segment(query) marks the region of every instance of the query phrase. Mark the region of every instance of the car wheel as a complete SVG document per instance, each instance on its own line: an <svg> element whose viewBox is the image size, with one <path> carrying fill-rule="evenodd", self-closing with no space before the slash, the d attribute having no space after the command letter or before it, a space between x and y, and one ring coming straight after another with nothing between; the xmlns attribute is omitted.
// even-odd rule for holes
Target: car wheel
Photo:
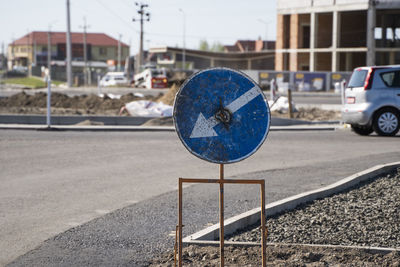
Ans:
<svg viewBox="0 0 400 267"><path fill-rule="evenodd" d="M364 126L351 125L352 130L356 133L363 136L366 136L370 134L374 131L372 127Z"/></svg>
<svg viewBox="0 0 400 267"><path fill-rule="evenodd" d="M379 135L384 136L394 136L399 130L400 124L400 117L398 112L392 109L386 109L388 108L378 111L374 117L373 128L375 132Z"/></svg>

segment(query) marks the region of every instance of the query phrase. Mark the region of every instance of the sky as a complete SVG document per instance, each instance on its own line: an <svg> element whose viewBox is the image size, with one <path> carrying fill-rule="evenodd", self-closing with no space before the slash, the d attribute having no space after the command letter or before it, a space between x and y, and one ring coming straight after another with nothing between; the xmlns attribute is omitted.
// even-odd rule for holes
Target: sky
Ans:
<svg viewBox="0 0 400 267"><path fill-rule="evenodd" d="M147 4L146 11L150 13L150 21L144 23L144 48L165 46L182 47L184 40L184 24L186 48L198 49L201 40L206 40L209 44L218 43L225 45L233 45L238 39L249 39L254 40L260 37L264 40L267 35L269 40L276 40L276 0L150 0L146 1L120 0L70 0L71 26L71 32L82 32L85 17L89 27L88 32L103 32L118 40L120 34L122 42L131 46L131 54L137 53L139 49L140 31L140 23L131 21L138 18L136 2ZM66 31L66 0L0 0L0 44L4 43L5 49L13 39L17 39L32 31L61 31Z"/></svg>

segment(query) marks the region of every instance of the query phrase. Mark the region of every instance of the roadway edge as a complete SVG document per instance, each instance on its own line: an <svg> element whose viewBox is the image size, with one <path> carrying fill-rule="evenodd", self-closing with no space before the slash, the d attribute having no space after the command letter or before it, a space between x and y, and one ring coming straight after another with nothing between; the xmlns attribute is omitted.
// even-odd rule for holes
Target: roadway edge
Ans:
<svg viewBox="0 0 400 267"><path fill-rule="evenodd" d="M378 165L363 171L356 173L330 185L314 190L302 193L280 200L270 203L265 206L265 210L267 217L269 217L284 211L288 211L293 209L299 205L308 202L335 194L345 190L361 182L369 180L379 175L383 174L400 167L400 161L391 163ZM224 225L224 233L228 235L232 234L236 231L255 224L260 220L261 212L261 208L256 208L248 211L225 220ZM197 244L214 243L219 237L219 223L218 223L183 238L183 243L190 244Z"/></svg>
<svg viewBox="0 0 400 267"><path fill-rule="evenodd" d="M79 125L61 125L51 126L50 129L47 125L19 124L0 124L0 130L22 130L57 131L165 131L174 132L176 127L170 126L122 126L100 125L102 126L92 125L85 126ZM269 131L334 131L339 129L346 128L342 125L337 124L329 125L325 125L299 125L277 126L271 126Z"/></svg>

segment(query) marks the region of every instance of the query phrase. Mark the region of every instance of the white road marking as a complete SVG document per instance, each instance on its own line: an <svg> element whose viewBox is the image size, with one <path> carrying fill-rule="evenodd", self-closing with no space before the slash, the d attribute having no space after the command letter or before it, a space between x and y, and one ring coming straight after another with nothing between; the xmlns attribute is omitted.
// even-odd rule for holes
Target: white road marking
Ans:
<svg viewBox="0 0 400 267"><path fill-rule="evenodd" d="M209 117L211 118L206 119L202 113L200 113L190 136L190 138L196 138L209 137L218 136L218 135L213 128L221 122L216 120L214 116ZM224 108L229 110L232 114L244 106L256 97L261 94L259 88L255 86L236 99Z"/></svg>

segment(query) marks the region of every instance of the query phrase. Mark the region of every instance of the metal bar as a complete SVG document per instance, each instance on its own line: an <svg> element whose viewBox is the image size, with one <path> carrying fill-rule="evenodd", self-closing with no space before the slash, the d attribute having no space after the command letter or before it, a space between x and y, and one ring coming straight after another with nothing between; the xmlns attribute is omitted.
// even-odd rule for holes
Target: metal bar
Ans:
<svg viewBox="0 0 400 267"><path fill-rule="evenodd" d="M182 267L182 178L179 178L179 186L178 195L179 193L178 200L178 235L179 239L178 250L178 266L181 267Z"/></svg>
<svg viewBox="0 0 400 267"><path fill-rule="evenodd" d="M220 163L220 179L212 179L190 178L179 178L178 201L178 224L177 228L178 236L178 266L182 267L182 226L182 187L183 183L216 183L220 185L219 199L220 217L220 230L219 234L220 238L220 266L223 267L224 265L224 184L260 184L261 188L261 231L262 239L261 243L262 247L262 266L265 267L266 265L266 237L265 214L265 180L242 180L224 179L224 165Z"/></svg>
<svg viewBox="0 0 400 267"><path fill-rule="evenodd" d="M51 126L51 79L50 72L47 78L47 105L46 120L47 128L50 128Z"/></svg>
<svg viewBox="0 0 400 267"><path fill-rule="evenodd" d="M227 184L261 184L263 180L240 180L226 179L220 180L222 179L214 179L188 178L181 178L183 183L222 183L220 182Z"/></svg>
<svg viewBox="0 0 400 267"><path fill-rule="evenodd" d="M219 198L220 218L220 234L219 232L220 238L220 266L223 267L224 265L224 165L220 163L220 191Z"/></svg>
<svg viewBox="0 0 400 267"><path fill-rule="evenodd" d="M174 254L174 267L176 267L177 263L177 259L176 254L177 256L178 240L178 227L179 229L178 225L176 225L175 236Z"/></svg>
<svg viewBox="0 0 400 267"><path fill-rule="evenodd" d="M266 265L266 232L265 219L266 221L265 212L265 182L266 181L262 180L261 189L261 223L262 249L262 266L265 267Z"/></svg>

